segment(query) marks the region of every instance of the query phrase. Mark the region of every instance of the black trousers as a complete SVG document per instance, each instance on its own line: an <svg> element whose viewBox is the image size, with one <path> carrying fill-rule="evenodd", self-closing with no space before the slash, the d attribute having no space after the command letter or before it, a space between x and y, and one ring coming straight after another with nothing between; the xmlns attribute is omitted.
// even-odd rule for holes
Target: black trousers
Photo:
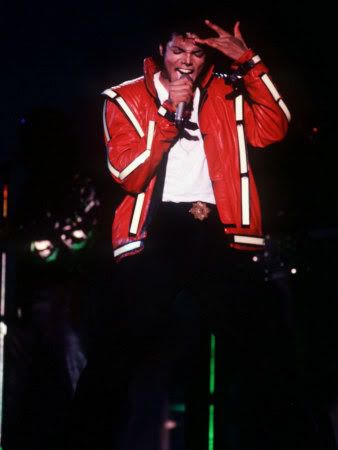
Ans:
<svg viewBox="0 0 338 450"><path fill-rule="evenodd" d="M186 450L200 450L208 448L209 404L215 404L215 449L272 448L265 429L267 412L260 405L262 390L266 389L266 382L280 357L278 347L282 348L280 331L283 327L277 312L265 306L270 303L278 304L277 293L265 283L261 267L252 261L253 252L241 252L228 247L215 207L211 206L212 212L206 220L200 222L189 213L190 203L162 203L150 227L144 250L141 254L129 257L113 267L111 301L105 305L96 344L88 358L89 363L80 379L74 409L72 448L92 448L126 450L160 450L166 447L165 423L170 416L170 406L178 395L187 406L184 417L185 445ZM209 392L209 345L211 333L216 337L216 390L212 398ZM274 348L267 357L267 341Z"/></svg>

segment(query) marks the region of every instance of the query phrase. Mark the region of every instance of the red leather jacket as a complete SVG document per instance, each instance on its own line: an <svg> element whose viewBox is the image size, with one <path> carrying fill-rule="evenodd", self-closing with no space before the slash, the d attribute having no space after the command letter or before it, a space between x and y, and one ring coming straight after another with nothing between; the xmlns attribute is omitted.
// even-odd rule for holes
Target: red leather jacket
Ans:
<svg viewBox="0 0 338 450"><path fill-rule="evenodd" d="M264 245L262 233L260 205L254 178L248 163L246 141L252 146L262 148L282 139L286 134L290 113L267 74L268 70L257 56L250 49L234 63L230 74L214 74L211 67L201 82L201 99L199 109L199 125L204 141L205 152L219 216L231 246L241 249L255 249ZM144 65L144 76L104 91L105 99L103 118L109 169L115 181L125 189L126 195L115 211L112 230L114 256L118 259L141 251L147 236L146 221L156 180L156 172L165 153L169 151L178 131L173 120L173 112L170 103L159 104L152 76L159 70L152 59L146 59Z"/></svg>

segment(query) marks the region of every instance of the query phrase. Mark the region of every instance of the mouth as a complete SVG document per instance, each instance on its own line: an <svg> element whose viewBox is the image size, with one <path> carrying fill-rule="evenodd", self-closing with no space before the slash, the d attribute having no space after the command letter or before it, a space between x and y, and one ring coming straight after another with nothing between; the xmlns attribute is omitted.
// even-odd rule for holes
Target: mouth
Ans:
<svg viewBox="0 0 338 450"><path fill-rule="evenodd" d="M192 69L188 69L178 68L175 70L178 72L182 75L192 75L194 71Z"/></svg>

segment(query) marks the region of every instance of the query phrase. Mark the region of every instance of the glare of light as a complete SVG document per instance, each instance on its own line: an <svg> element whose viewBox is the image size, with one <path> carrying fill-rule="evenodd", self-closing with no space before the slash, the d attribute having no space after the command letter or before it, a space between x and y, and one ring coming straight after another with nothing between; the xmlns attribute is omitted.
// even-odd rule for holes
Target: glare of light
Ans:
<svg viewBox="0 0 338 450"><path fill-rule="evenodd" d="M255 262L257 262L259 258L256 256L256 255L252 257L252 261Z"/></svg>
<svg viewBox="0 0 338 450"><path fill-rule="evenodd" d="M0 267L1 271L0 300L0 310L1 316L5 316L5 309L6 289L6 275L7 257L6 253L3 252L1 255L1 265Z"/></svg>
<svg viewBox="0 0 338 450"><path fill-rule="evenodd" d="M176 428L177 426L177 422L173 420L172 420L169 419L164 422L164 428L168 430L171 430Z"/></svg>
<svg viewBox="0 0 338 450"><path fill-rule="evenodd" d="M216 340L215 335L211 334L210 345L210 366L209 373L210 371L209 389L209 396L213 396L215 389L215 371L216 349ZM208 450L214 450L214 404L209 404L209 416L208 437Z"/></svg>
<svg viewBox="0 0 338 450"><path fill-rule="evenodd" d="M184 413L186 409L184 403L174 403L176 404L171 404L170 409L171 411L176 412Z"/></svg>
<svg viewBox="0 0 338 450"><path fill-rule="evenodd" d="M48 258L46 257L50 256L51 252L51 249L47 248L49 249L40 250L39 253L39 255L43 258Z"/></svg>
<svg viewBox="0 0 338 450"><path fill-rule="evenodd" d="M293 274L296 274L297 273L297 269L295 268L293 268L289 271Z"/></svg>
<svg viewBox="0 0 338 450"><path fill-rule="evenodd" d="M216 340L215 335L211 334L210 343L210 370L209 391L210 395L213 395L215 390L215 365L216 361L215 357L216 345Z"/></svg>
<svg viewBox="0 0 338 450"><path fill-rule="evenodd" d="M77 229L72 232L73 236L77 239L82 239L86 238L86 235L82 229Z"/></svg>
<svg viewBox="0 0 338 450"><path fill-rule="evenodd" d="M84 213L86 213L95 206L95 200L94 202L93 200L89 202L84 211L86 212Z"/></svg>
<svg viewBox="0 0 338 450"><path fill-rule="evenodd" d="M3 218L6 218L8 213L8 186L6 185L4 185L3 190Z"/></svg>
<svg viewBox="0 0 338 450"><path fill-rule="evenodd" d="M45 261L48 263L53 262L57 259L59 253L59 249L57 248L56 247L52 253L51 251L51 253L46 259L45 257Z"/></svg>
<svg viewBox="0 0 338 450"><path fill-rule="evenodd" d="M208 450L214 450L214 405L209 405L209 426L208 445Z"/></svg>
<svg viewBox="0 0 338 450"><path fill-rule="evenodd" d="M40 241L35 241L34 243L34 247L40 252L44 251L48 249L48 247L52 246L51 242L48 240L42 240Z"/></svg>

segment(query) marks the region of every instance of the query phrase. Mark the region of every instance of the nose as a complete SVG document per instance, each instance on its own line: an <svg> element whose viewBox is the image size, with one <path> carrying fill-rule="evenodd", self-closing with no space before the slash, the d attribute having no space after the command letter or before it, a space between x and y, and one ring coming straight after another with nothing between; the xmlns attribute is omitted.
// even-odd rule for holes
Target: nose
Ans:
<svg viewBox="0 0 338 450"><path fill-rule="evenodd" d="M183 65L184 63L187 67L188 66L192 65L192 61L191 58L192 58L190 53L186 53L184 54Z"/></svg>

